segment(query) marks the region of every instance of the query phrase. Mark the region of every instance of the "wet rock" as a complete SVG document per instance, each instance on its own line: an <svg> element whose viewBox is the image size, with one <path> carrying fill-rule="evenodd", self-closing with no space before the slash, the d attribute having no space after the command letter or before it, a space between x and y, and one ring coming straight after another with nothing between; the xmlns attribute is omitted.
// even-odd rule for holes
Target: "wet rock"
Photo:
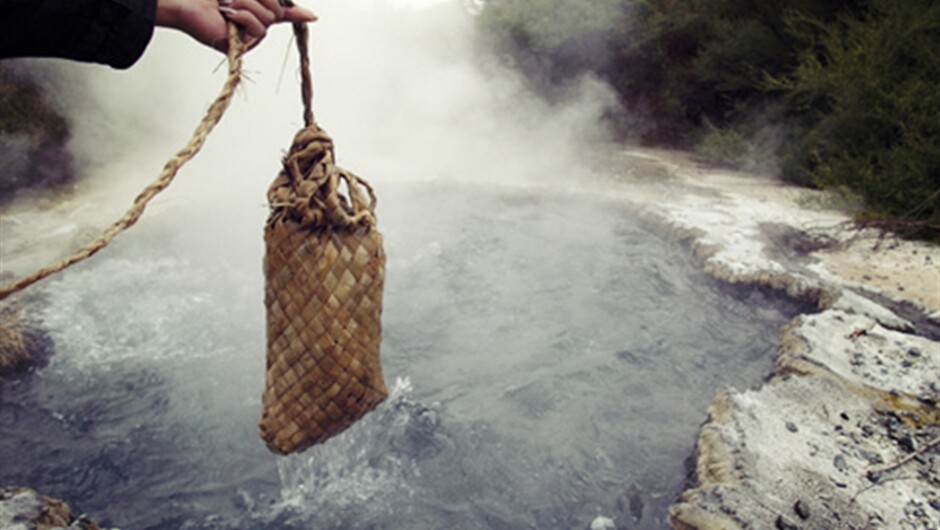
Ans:
<svg viewBox="0 0 940 530"><path fill-rule="evenodd" d="M791 522L786 518L782 515L778 515L777 519L775 521L774 527L780 530L799 530L799 527Z"/></svg>
<svg viewBox="0 0 940 530"><path fill-rule="evenodd" d="M801 520L806 520L810 517L811 513L808 503L802 500L798 500L793 507L793 511L798 515Z"/></svg>
<svg viewBox="0 0 940 530"><path fill-rule="evenodd" d="M848 471L849 467L843 455L840 454L835 456L833 460L833 464L835 468L839 471L844 473Z"/></svg>
<svg viewBox="0 0 940 530"><path fill-rule="evenodd" d="M41 515L41 503L37 495L30 490L9 490L5 489L0 492L0 528L7 528L13 530L25 529L28 528L27 523L33 521Z"/></svg>
<svg viewBox="0 0 940 530"><path fill-rule="evenodd" d="M830 310L818 314L800 316L784 329L781 352L777 362L778 371L830 377L836 377L850 386L870 389L877 392L889 393L893 391L899 396L931 395L931 383L935 382L935 367L940 365L940 345L932 340L886 328L871 317L837 310ZM924 354L918 358L910 357L907 353L911 347L920 349ZM902 368L900 361L906 358L914 364L908 369ZM879 368L871 371L858 370L861 365ZM855 334L858 329L865 330L864 334ZM829 411L836 416L838 411Z"/></svg>
<svg viewBox="0 0 940 530"><path fill-rule="evenodd" d="M868 451L861 450L859 453L861 457L865 459L868 463L872 465L876 465L883 464L884 460L880 454Z"/></svg>
<svg viewBox="0 0 940 530"><path fill-rule="evenodd" d="M670 523L675 530L707 530L727 528L801 528L804 520L814 528L902 528L912 517L896 499L912 499L924 506L929 502L925 492L932 489L925 477L907 480L881 480L875 488L865 475L870 460L896 461L897 450L885 433L875 430L868 438L861 436L858 427L846 422L872 422L880 415L866 394L849 389L836 378L798 375L774 377L760 388L742 392L726 391L719 393L709 410L709 420L700 431L696 471L697 487L686 491L670 511ZM800 426L800 436L794 436L786 426L788 421ZM812 514L805 496L809 492L821 502L813 505ZM873 516L883 522L873 526L868 523ZM835 426L843 426L842 433L835 431Z"/></svg>
<svg viewBox="0 0 940 530"><path fill-rule="evenodd" d="M0 528L7 530L99 530L98 526L83 515L74 515L68 505L62 501L42 496L33 490L26 488L0 488Z"/></svg>
<svg viewBox="0 0 940 530"><path fill-rule="evenodd" d="M823 212L791 211L772 198L785 195L746 176L677 171L677 178L719 198L703 206L697 195L670 193L669 200L651 201L650 209L666 221L702 261L706 273L733 284L761 284L816 303L822 312L799 316L783 332L782 345L774 372L761 388L745 391L723 390L714 398L698 437L694 483L670 509L669 522L673 530L734 530L748 528L919 528L937 530L936 517L928 523L920 516L933 506L938 455L924 454L925 463L911 458L903 472L904 480L889 480L901 471L883 471L884 479L874 484L867 477L871 472L910 453L909 448L940 435L940 415L936 412L940 383L936 375L940 360L940 285L934 264L940 254L935 247L904 242L872 254L870 241L835 230L820 229ZM913 267L911 248L931 256ZM657 190L647 190L647 197L662 198ZM906 501L917 505L904 511Z"/></svg>
<svg viewBox="0 0 940 530"><path fill-rule="evenodd" d="M21 307L14 305L2 305L0 309L0 378L6 377L26 371L35 366L43 366L47 360L49 348L48 341L38 329L36 324L24 317L24 311Z"/></svg>
<svg viewBox="0 0 940 530"><path fill-rule="evenodd" d="M908 453L914 452L916 449L916 445L914 439L911 434L907 432L899 433L895 430L892 436L891 436L897 443L899 447L903 450Z"/></svg>

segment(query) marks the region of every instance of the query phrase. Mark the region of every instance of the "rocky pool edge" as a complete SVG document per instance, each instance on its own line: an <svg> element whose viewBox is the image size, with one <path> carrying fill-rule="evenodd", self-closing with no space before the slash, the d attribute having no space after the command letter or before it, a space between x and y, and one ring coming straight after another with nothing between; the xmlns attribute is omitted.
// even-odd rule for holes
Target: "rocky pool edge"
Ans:
<svg viewBox="0 0 940 530"><path fill-rule="evenodd" d="M647 218L662 225L690 247L709 275L726 283L767 287L815 304L819 312L799 315L783 328L774 369L761 385L748 389L723 388L714 398L697 437L693 483L669 509L669 525L675 530L800 529L885 528L937 530L940 519L940 366L940 248L932 244L897 240L876 231L855 231L848 214L827 206L823 193L789 186L769 177L699 166L681 154L624 149L617 155L622 163L658 164L666 177L653 180L618 176L623 194Z"/></svg>

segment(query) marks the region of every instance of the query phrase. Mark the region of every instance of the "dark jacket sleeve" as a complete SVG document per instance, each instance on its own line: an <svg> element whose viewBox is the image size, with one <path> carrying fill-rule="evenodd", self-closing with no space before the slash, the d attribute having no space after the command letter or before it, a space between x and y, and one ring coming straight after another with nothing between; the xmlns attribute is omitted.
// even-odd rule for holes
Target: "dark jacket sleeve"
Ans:
<svg viewBox="0 0 940 530"><path fill-rule="evenodd" d="M153 33L157 0L0 0L0 58L23 57L55 57L106 64L119 69L128 68L142 55Z"/></svg>

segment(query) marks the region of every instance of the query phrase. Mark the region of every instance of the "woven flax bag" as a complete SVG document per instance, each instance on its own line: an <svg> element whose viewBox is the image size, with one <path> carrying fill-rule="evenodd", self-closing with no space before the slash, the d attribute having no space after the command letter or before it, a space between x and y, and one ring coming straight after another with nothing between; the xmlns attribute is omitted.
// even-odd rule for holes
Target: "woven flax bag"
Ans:
<svg viewBox="0 0 940 530"><path fill-rule="evenodd" d="M267 309L267 365L259 430L270 450L283 454L299 451L339 433L388 397L380 363L381 317L385 258L381 235L375 227L375 195L365 180L334 165L333 141L314 123L310 109L308 64L303 65L306 128L297 133L282 170L268 190L271 212L265 227L265 301ZM306 64L306 37L297 36L302 58Z"/></svg>

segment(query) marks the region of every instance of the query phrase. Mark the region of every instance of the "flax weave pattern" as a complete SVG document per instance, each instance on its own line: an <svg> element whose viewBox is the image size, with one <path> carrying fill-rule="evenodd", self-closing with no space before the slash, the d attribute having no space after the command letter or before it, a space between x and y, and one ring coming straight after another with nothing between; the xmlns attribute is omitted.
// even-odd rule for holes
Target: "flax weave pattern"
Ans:
<svg viewBox="0 0 940 530"><path fill-rule="evenodd" d="M305 26L294 26L302 67L302 95L306 127L297 132L282 169L267 192L271 211L265 227L265 300L267 311L267 347L265 384L259 430L269 449L283 455L302 450L340 433L383 401L388 395L380 361L381 319L385 261L382 237L375 225L375 193L364 179L335 165L334 145L330 137L315 123L311 109L312 85L310 79Z"/></svg>
<svg viewBox="0 0 940 530"><path fill-rule="evenodd" d="M341 432L388 397L380 363L381 319L385 257L381 235L375 227L374 196L362 179L333 165L332 141L315 123L298 133L283 170L268 190L272 209L265 230L266 253L264 262L268 344L262 417L258 424L262 436L272 451L283 454L302 450ZM340 193L338 183L345 182L348 196Z"/></svg>
<svg viewBox="0 0 940 530"><path fill-rule="evenodd" d="M340 432L387 398L379 355L385 256L380 232L375 228L375 195L366 180L335 166L332 140L315 124L311 107L312 89L307 48L307 26L301 23L292 24L301 61L301 89L306 127L298 133L281 172L269 190L271 213L264 231L267 248L265 259L268 350L263 409L258 428L271 450L284 454L301 450ZM0 287L0 300L91 256L137 222L150 200L170 185L182 166L196 155L225 112L242 78L242 55L257 42L242 43L235 25L229 25L228 72L226 83L184 148L167 162L157 179L140 193L129 210L96 239L63 260Z"/></svg>

